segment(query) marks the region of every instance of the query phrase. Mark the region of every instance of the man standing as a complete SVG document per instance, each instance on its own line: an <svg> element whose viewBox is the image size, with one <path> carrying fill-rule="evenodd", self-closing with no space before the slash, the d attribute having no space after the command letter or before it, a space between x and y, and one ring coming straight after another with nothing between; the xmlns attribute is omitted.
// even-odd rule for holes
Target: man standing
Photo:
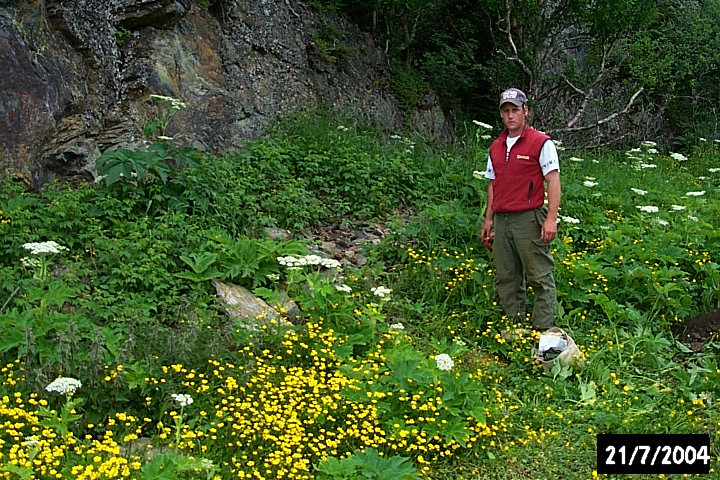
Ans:
<svg viewBox="0 0 720 480"><path fill-rule="evenodd" d="M500 95L500 112L505 128L499 137L492 143L485 177L491 179L487 194L488 205L481 234L483 239L488 239L494 226L493 257L496 269L496 291L507 316L524 318L526 311L526 278L534 293L532 316L533 327L538 330L544 330L554 326L556 314L556 293L553 275L554 263L549 244L557 235L557 218L561 192L557 150L551 138L526 124L528 112L526 95L520 89L510 88ZM547 205L545 205L545 183L547 183Z"/></svg>

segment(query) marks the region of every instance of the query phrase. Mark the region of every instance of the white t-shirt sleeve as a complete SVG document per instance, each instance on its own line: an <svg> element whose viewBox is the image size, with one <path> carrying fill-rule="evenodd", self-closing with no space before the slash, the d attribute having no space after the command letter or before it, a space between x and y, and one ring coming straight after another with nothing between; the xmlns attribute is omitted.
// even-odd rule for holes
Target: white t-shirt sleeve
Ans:
<svg viewBox="0 0 720 480"><path fill-rule="evenodd" d="M551 172L556 170L559 171L559 160L556 147L553 141L550 140L545 142L541 151L539 160L542 171L544 176Z"/></svg>
<svg viewBox="0 0 720 480"><path fill-rule="evenodd" d="M485 173L485 177L492 180L495 179L495 174L491 160L489 156L488 155L487 167Z"/></svg>

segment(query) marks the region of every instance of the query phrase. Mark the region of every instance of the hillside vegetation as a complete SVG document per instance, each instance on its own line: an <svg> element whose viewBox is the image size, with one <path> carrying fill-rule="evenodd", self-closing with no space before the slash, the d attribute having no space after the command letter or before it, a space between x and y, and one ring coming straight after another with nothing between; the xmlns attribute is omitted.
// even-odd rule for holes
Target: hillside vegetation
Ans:
<svg viewBox="0 0 720 480"><path fill-rule="evenodd" d="M717 77L720 66L720 2L692 0L568 0L546 1L522 0L310 0L318 9L340 11L384 45L391 62L393 89L404 105L411 108L423 102L430 88L439 94L444 110L453 118L495 122L497 95L512 85L525 90L536 115L535 125L557 137L562 136L568 145L630 147L644 140L654 140L668 147L688 149L700 138L719 138L715 107L720 100Z"/></svg>
<svg viewBox="0 0 720 480"><path fill-rule="evenodd" d="M441 145L406 136L385 136L371 127L317 112L284 120L264 137L217 158L162 140L144 151L110 151L99 160L100 182L73 187L56 183L41 193L30 193L22 183L2 180L0 195L0 478L275 479L439 479L596 478L596 438L601 433L709 433L713 447L707 458L717 475L720 419L720 344L716 335L694 349L676 340L674 330L695 315L720 309L720 233L720 144L707 140L683 156L646 141L629 151L561 152L563 195L555 253L559 303L558 324L576 340L583 359L544 370L531 357L538 336L511 322L503 316L493 292L494 265L477 236L487 183L473 172L484 170L491 131L477 122L457 145ZM331 222L358 228L381 223L390 232L380 242L363 244L363 266L319 256L308 231ZM218 298L212 280L244 286L274 306L287 294L296 304L300 313L239 319L228 314ZM275 240L265 235L265 227L283 227L293 232L293 240Z"/></svg>

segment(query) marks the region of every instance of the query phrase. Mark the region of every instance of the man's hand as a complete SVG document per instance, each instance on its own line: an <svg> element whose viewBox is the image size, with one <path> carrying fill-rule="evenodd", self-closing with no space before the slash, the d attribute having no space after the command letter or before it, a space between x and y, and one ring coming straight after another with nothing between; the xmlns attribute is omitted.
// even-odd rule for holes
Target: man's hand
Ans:
<svg viewBox="0 0 720 480"><path fill-rule="evenodd" d="M491 229L492 231L493 221L490 219L486 219L482 228L481 233L481 239L485 239L490 237Z"/></svg>
<svg viewBox="0 0 720 480"><path fill-rule="evenodd" d="M557 235L557 221L552 219L548 217L544 222L541 229L541 237L545 243L549 243L555 239Z"/></svg>

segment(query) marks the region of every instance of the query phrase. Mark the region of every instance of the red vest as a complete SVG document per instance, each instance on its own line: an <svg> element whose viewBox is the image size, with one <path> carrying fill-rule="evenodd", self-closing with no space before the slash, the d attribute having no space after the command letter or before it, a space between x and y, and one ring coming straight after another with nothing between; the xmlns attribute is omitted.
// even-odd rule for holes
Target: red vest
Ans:
<svg viewBox="0 0 720 480"><path fill-rule="evenodd" d="M492 180L493 194L493 201L491 207L493 212L502 213L517 212L531 210L541 207L544 202L544 177L540 164L540 154L544 143L551 138L527 125L511 149L506 161L507 148L506 143L508 132L506 128L498 139L493 142L490 148L490 157L496 177Z"/></svg>

